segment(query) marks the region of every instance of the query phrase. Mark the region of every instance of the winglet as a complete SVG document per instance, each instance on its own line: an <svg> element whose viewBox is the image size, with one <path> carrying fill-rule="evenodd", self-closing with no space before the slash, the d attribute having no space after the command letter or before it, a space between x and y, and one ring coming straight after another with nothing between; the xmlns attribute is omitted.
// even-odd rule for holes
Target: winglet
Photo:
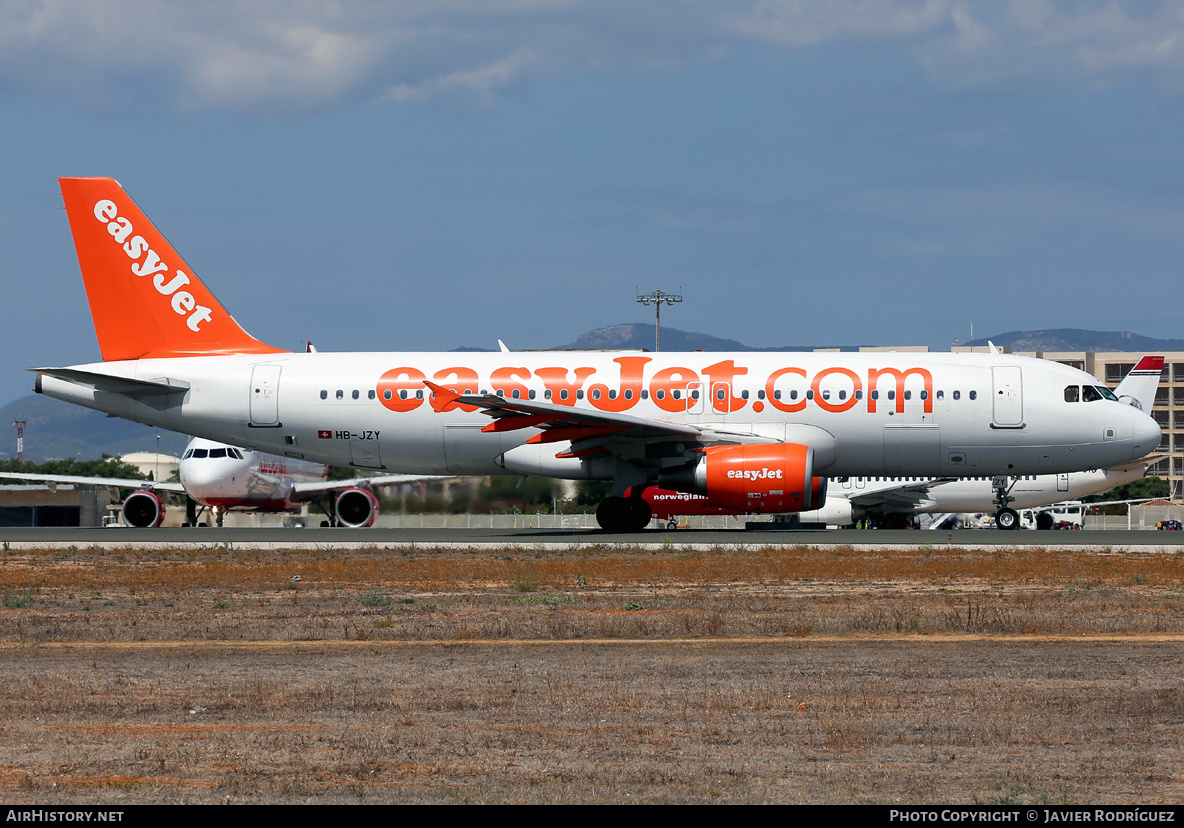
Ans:
<svg viewBox="0 0 1184 828"><path fill-rule="evenodd" d="M111 178L63 178L59 181L103 359L110 360L226 354L283 353L246 333L118 184Z"/></svg>
<svg viewBox="0 0 1184 828"><path fill-rule="evenodd" d="M430 389L432 393L429 398L429 402L433 410L438 413L441 413L452 410L459 406L460 393L451 390L440 386L425 380L424 384Z"/></svg>

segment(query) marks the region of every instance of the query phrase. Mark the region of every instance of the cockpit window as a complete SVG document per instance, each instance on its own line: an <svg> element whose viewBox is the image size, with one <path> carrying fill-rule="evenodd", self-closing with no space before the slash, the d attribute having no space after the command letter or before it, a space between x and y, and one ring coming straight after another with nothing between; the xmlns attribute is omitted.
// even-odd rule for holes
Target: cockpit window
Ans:
<svg viewBox="0 0 1184 828"><path fill-rule="evenodd" d="M198 449L194 449L191 456L195 459L202 459L206 458L208 453L207 449Z"/></svg>
<svg viewBox="0 0 1184 828"><path fill-rule="evenodd" d="M209 454L210 458L225 458L227 454L226 448L218 448L216 449L210 449Z"/></svg>
<svg viewBox="0 0 1184 828"><path fill-rule="evenodd" d="M1091 386L1083 386L1083 401L1088 402L1095 401L1103 399L1103 397L1095 387Z"/></svg>
<svg viewBox="0 0 1184 828"><path fill-rule="evenodd" d="M184 454L182 458L183 459L187 459L191 457L193 453L193 449L188 449Z"/></svg>
<svg viewBox="0 0 1184 828"><path fill-rule="evenodd" d="M1080 386L1072 385L1066 387L1064 391L1064 398L1066 402L1076 402L1080 401Z"/></svg>
<svg viewBox="0 0 1184 828"><path fill-rule="evenodd" d="M1107 387L1098 385L1097 390L1105 399L1113 401L1118 401L1117 396Z"/></svg>

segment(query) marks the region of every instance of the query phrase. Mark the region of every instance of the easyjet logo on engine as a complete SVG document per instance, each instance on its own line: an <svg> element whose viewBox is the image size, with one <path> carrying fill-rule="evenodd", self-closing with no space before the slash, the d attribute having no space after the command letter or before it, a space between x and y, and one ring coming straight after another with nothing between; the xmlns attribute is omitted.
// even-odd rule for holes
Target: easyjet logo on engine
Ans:
<svg viewBox="0 0 1184 828"><path fill-rule="evenodd" d="M766 467L759 470L747 469L732 469L728 471L726 477L734 479L746 479L750 480L769 479L783 479L783 469L770 469Z"/></svg>
<svg viewBox="0 0 1184 828"><path fill-rule="evenodd" d="M509 399L531 399L532 387L542 386L544 402L574 407L578 401L604 412L627 412L645 399L662 411L672 413L734 413L745 409L760 414L768 406L785 413L802 412L809 403L829 413L843 413L861 407L869 414L887 409L902 414L910 395L915 393L925 414L933 413L933 377L929 370L919 367L897 368L892 367L870 368L862 375L847 367L829 366L811 375L802 367L786 366L773 371L762 381L746 384L759 390L753 395L739 390L750 370L731 359L719 361L699 369L677 366L652 370L652 356L623 356L612 360L619 367L608 377L589 366L574 367L550 366L534 368L510 365L498 367L482 378L474 368L457 364L429 374L410 364L384 371L376 385L377 397L386 408L396 412L409 412L426 404L425 380L461 394L498 393ZM457 402L454 407L469 413L476 407Z"/></svg>
<svg viewBox="0 0 1184 828"><path fill-rule="evenodd" d="M142 235L133 235L134 228L128 219L119 215L115 202L105 199L95 203L94 210L95 218L106 224L107 231L122 248L123 252L132 260L131 272L138 277L151 277L154 288L162 296L171 297L170 306L175 313L181 316L187 316L186 323L190 330L198 333L201 323L211 321L211 309L198 304L193 294L180 288L190 283L190 277L178 268L170 279L167 275L169 266L160 260L159 256Z"/></svg>

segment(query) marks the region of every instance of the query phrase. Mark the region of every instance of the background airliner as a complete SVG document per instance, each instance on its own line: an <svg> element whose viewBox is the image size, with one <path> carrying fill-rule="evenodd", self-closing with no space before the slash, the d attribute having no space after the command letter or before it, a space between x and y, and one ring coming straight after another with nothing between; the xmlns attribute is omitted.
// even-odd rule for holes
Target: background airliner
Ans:
<svg viewBox="0 0 1184 828"><path fill-rule="evenodd" d="M197 525L196 505L208 508L220 527L227 511L294 513L311 502L335 495L332 506L327 515L334 525L357 528L371 526L379 512L379 502L369 487L422 480L423 476L399 474L355 478L347 480L326 480L327 466L231 446L195 437L187 446L179 465L180 482L9 472L0 472L0 477L48 482L82 484L137 489L123 501L121 516L125 526L146 528L160 526L165 517L165 506L160 494L167 493L188 496L186 525Z"/></svg>
<svg viewBox="0 0 1184 828"><path fill-rule="evenodd" d="M939 479L925 478L852 477L830 481L826 503L822 509L799 513L799 520L804 524L818 523L834 526L847 526L867 516L880 519L882 528L904 527L906 516L922 514L947 515L990 512L995 509L993 488L988 478ZM1106 491L1142 478L1147 469L1163 458L1161 454L1109 469L1051 475L1024 476L1016 480L1011 490L1012 501L1009 507L996 513L995 520L997 528L1010 530L1020 528L1019 510L1040 508ZM712 507L704 497L650 487L643 494L656 518L674 523L679 516L708 514L738 514L728 510ZM1037 515L1037 529L1051 529L1053 521Z"/></svg>
<svg viewBox="0 0 1184 828"><path fill-rule="evenodd" d="M999 506L1006 507L1011 478L1109 467L1143 457L1160 444L1160 426L1080 370L1038 359L1002 354L834 353L495 353L289 353L247 335L114 180L63 178L60 183L104 362L37 370L37 392L150 425L319 463L425 474L508 474L612 481L613 493L596 510L604 530L641 529L652 517L644 498L623 495L650 485L706 495L714 504L745 512L781 513L817 509L825 504L826 478L858 475L992 477ZM786 322L802 309L786 301Z"/></svg>

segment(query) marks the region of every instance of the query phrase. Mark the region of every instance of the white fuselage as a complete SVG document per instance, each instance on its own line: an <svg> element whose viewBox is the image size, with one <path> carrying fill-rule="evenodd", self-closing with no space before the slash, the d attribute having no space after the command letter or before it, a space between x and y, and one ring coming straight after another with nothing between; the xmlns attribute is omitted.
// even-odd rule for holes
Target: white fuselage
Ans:
<svg viewBox="0 0 1184 828"><path fill-rule="evenodd" d="M1049 475L1023 475L1016 480L1008 495L1015 499L1007 505L1016 510L1039 507L1096 494L1142 478L1145 472L1143 465L1119 469L1107 469ZM995 512L998 508L990 477L977 477L944 482L934 482L925 496L914 504L892 503L862 508L855 504L852 510L853 518L859 518L866 514L902 513L907 514L978 513ZM828 490L828 505L841 499L851 500L883 491L898 489L902 483L924 482L918 479L852 477L845 480L831 480ZM809 523L814 513L801 513L801 520Z"/></svg>
<svg viewBox="0 0 1184 828"><path fill-rule="evenodd" d="M477 410L433 411L424 379L463 392L488 393L672 423L697 425L756 441L809 443L815 450L815 474L830 476L908 475L972 477L1049 474L1118 465L1143 456L1158 447L1161 429L1146 413L1112 399L1068 402L1067 386L1102 386L1086 373L1054 362L1000 354L852 353L656 353L514 352L506 353L298 353L188 357L105 362L73 367L84 372L178 385L175 393L136 396L47 375L38 376L39 392L136 421L289 457L336 465L428 474L505 474L504 454L513 448L538 449L540 472L556 478L612 478L612 466L594 458L553 459L566 445L522 446L538 429L486 432L491 419ZM696 447L665 438L659 465L670 466L693 460ZM629 449L646 461L646 441L634 440Z"/></svg>

